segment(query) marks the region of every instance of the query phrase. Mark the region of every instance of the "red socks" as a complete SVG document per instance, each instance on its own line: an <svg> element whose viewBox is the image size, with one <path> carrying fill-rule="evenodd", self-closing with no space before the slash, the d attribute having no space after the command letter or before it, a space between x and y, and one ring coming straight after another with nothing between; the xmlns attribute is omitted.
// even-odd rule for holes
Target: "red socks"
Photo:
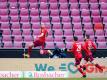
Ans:
<svg viewBox="0 0 107 80"><path fill-rule="evenodd" d="M81 68L78 68L78 70L83 76L87 74L86 73L85 74Z"/></svg>
<svg viewBox="0 0 107 80"><path fill-rule="evenodd" d="M96 64L94 65L101 70L102 71L103 71L102 67L100 65Z"/></svg>
<svg viewBox="0 0 107 80"><path fill-rule="evenodd" d="M30 55L32 51L32 47L29 47L28 50L28 54L30 57Z"/></svg>

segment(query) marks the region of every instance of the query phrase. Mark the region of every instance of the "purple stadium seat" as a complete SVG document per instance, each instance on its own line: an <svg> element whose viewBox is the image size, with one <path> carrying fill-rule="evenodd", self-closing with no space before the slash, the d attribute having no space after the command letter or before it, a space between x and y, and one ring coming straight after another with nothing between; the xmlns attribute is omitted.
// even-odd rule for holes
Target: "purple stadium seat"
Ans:
<svg viewBox="0 0 107 80"><path fill-rule="evenodd" d="M97 4L94 3L92 4L90 4L90 9L93 10L98 10L99 9L99 5L96 3ZM91 0L93 1L95 0Z"/></svg>
<svg viewBox="0 0 107 80"><path fill-rule="evenodd" d="M79 0L80 3L88 3L88 0Z"/></svg>
<svg viewBox="0 0 107 80"><path fill-rule="evenodd" d="M22 42L14 42L14 48L22 48Z"/></svg>
<svg viewBox="0 0 107 80"><path fill-rule="evenodd" d="M64 29L64 36L72 36L73 34L72 30L70 29Z"/></svg>
<svg viewBox="0 0 107 80"><path fill-rule="evenodd" d="M107 30L107 24L105 24L104 29Z"/></svg>
<svg viewBox="0 0 107 80"><path fill-rule="evenodd" d="M65 48L65 46L63 42L55 42L58 47L61 48Z"/></svg>
<svg viewBox="0 0 107 80"><path fill-rule="evenodd" d="M29 8L32 9L38 9L38 4L36 3L30 3L29 1Z"/></svg>
<svg viewBox="0 0 107 80"><path fill-rule="evenodd" d="M66 36L66 37L65 41L68 42L73 42L73 36L72 35L70 36Z"/></svg>
<svg viewBox="0 0 107 80"><path fill-rule="evenodd" d="M5 35L11 35L11 31L8 29L3 29L3 34L2 32L3 37Z"/></svg>
<svg viewBox="0 0 107 80"><path fill-rule="evenodd" d="M78 41L82 43L84 40L84 39L83 35L79 35L81 36L78 36Z"/></svg>
<svg viewBox="0 0 107 80"><path fill-rule="evenodd" d="M81 12L81 16L84 17L84 16L89 17L90 15L90 14L89 10L85 9L82 9Z"/></svg>
<svg viewBox="0 0 107 80"><path fill-rule="evenodd" d="M73 42L66 42L66 47L67 49L71 49L73 44Z"/></svg>
<svg viewBox="0 0 107 80"><path fill-rule="evenodd" d="M73 11L72 9L71 16L80 16L80 14L79 10L74 9Z"/></svg>
<svg viewBox="0 0 107 80"><path fill-rule="evenodd" d="M77 23L73 25L73 29L75 30L78 29L82 29L82 27L81 23Z"/></svg>
<svg viewBox="0 0 107 80"><path fill-rule="evenodd" d="M76 0L69 0L70 3L78 3L78 1Z"/></svg>
<svg viewBox="0 0 107 80"><path fill-rule="evenodd" d="M63 8L60 12L62 13L59 15L64 16L69 16L68 10L63 10Z"/></svg>
<svg viewBox="0 0 107 80"><path fill-rule="evenodd" d="M52 36L48 36L46 39L46 42L53 42L53 37Z"/></svg>
<svg viewBox="0 0 107 80"><path fill-rule="evenodd" d="M39 22L38 23L40 22L40 18L37 16L31 16L31 22L33 23L37 22L35 23Z"/></svg>
<svg viewBox="0 0 107 80"><path fill-rule="evenodd" d="M31 25L28 23L23 23L22 25L22 29L29 29L30 30L31 29Z"/></svg>
<svg viewBox="0 0 107 80"><path fill-rule="evenodd" d="M102 3L99 5L101 5L100 9L103 10L107 10L107 4L106 3Z"/></svg>
<svg viewBox="0 0 107 80"><path fill-rule="evenodd" d="M82 10L86 9L84 10L87 10L89 9L89 5L87 4L80 4L80 9Z"/></svg>
<svg viewBox="0 0 107 80"><path fill-rule="evenodd" d="M50 9L53 10L58 9L58 4L56 3L50 3Z"/></svg>
<svg viewBox="0 0 107 80"><path fill-rule="evenodd" d="M42 3L43 2L47 2L47 0L40 0L38 1Z"/></svg>
<svg viewBox="0 0 107 80"><path fill-rule="evenodd" d="M86 30L93 29L92 24L88 23L86 24L84 24L84 29Z"/></svg>
<svg viewBox="0 0 107 80"><path fill-rule="evenodd" d="M107 10L103 10L100 12L102 12L101 16L104 17L106 17L107 15Z"/></svg>
<svg viewBox="0 0 107 80"><path fill-rule="evenodd" d="M100 16L100 11L98 10L92 10L91 12L91 16Z"/></svg>
<svg viewBox="0 0 107 80"><path fill-rule="evenodd" d="M35 36L36 34L36 36L40 35L40 29L33 29L33 35Z"/></svg>
<svg viewBox="0 0 107 80"><path fill-rule="evenodd" d="M8 14L8 10L6 9L0 9L0 15L3 16L7 16Z"/></svg>
<svg viewBox="0 0 107 80"><path fill-rule="evenodd" d="M90 3L98 3L98 1L96 0L89 0Z"/></svg>
<svg viewBox="0 0 107 80"><path fill-rule="evenodd" d="M7 2L7 0L0 0L0 2Z"/></svg>
<svg viewBox="0 0 107 80"><path fill-rule="evenodd" d="M98 49L106 49L107 47L106 42L99 42L98 45Z"/></svg>
<svg viewBox="0 0 107 80"><path fill-rule="evenodd" d="M28 9L28 7L27 2L23 2L25 3L19 3L19 9L24 9L22 10L27 9Z"/></svg>
<svg viewBox="0 0 107 80"><path fill-rule="evenodd" d="M13 2L9 2L9 9L18 9L18 6L17 1L14 0Z"/></svg>
<svg viewBox="0 0 107 80"><path fill-rule="evenodd" d="M54 38L54 42L63 42L62 36L57 36Z"/></svg>
<svg viewBox="0 0 107 80"><path fill-rule="evenodd" d="M85 16L82 17L82 22L85 23L91 23L91 19L88 15L87 17Z"/></svg>
<svg viewBox="0 0 107 80"><path fill-rule="evenodd" d="M29 14L27 9L21 9L20 12L20 16L28 16Z"/></svg>
<svg viewBox="0 0 107 80"><path fill-rule="evenodd" d="M66 3L61 3L60 5L60 9L63 10L67 10L68 8L68 4Z"/></svg>
<svg viewBox="0 0 107 80"><path fill-rule="evenodd" d="M20 29L20 24L18 23L12 23L11 29L13 30L14 29Z"/></svg>
<svg viewBox="0 0 107 80"><path fill-rule="evenodd" d="M96 30L95 32L95 36L104 36L104 31L102 30Z"/></svg>
<svg viewBox="0 0 107 80"><path fill-rule="evenodd" d="M43 23L50 23L50 21L49 17L45 16L46 17L42 17L41 20Z"/></svg>
<svg viewBox="0 0 107 80"><path fill-rule="evenodd" d="M27 2L27 0L19 0L20 4L21 3Z"/></svg>
<svg viewBox="0 0 107 80"><path fill-rule="evenodd" d="M58 10L51 10L51 14L49 15L54 16L59 16L59 14Z"/></svg>
<svg viewBox="0 0 107 80"><path fill-rule="evenodd" d="M22 42L23 40L21 35L17 36L14 36L14 42Z"/></svg>
<svg viewBox="0 0 107 80"><path fill-rule="evenodd" d="M99 0L99 2L103 3L107 3L107 0Z"/></svg>
<svg viewBox="0 0 107 80"><path fill-rule="evenodd" d="M79 9L79 7L78 3L75 3L70 5L70 10L75 9Z"/></svg>
<svg viewBox="0 0 107 80"><path fill-rule="evenodd" d="M58 17L56 16L54 17L52 17L52 23L56 23L54 22L59 23L60 23L60 19L58 15Z"/></svg>
<svg viewBox="0 0 107 80"><path fill-rule="evenodd" d="M22 23L26 22L24 23L29 22L29 20L28 16L21 16L21 18L20 22Z"/></svg>
<svg viewBox="0 0 107 80"><path fill-rule="evenodd" d="M53 24L53 29L61 29L62 25L61 27L61 24L55 23L57 24Z"/></svg>
<svg viewBox="0 0 107 80"><path fill-rule="evenodd" d="M0 9L7 9L7 3L4 2L0 4Z"/></svg>
<svg viewBox="0 0 107 80"><path fill-rule="evenodd" d="M94 32L93 29L88 29L84 31L86 31L85 35L86 34L87 34L91 36L94 36Z"/></svg>
<svg viewBox="0 0 107 80"><path fill-rule="evenodd" d="M71 21L70 17L69 16L65 17L62 16L62 22L65 23L70 23Z"/></svg>
<svg viewBox="0 0 107 80"><path fill-rule="evenodd" d="M10 21L11 23L15 23L19 22L19 17L17 16L11 16L11 20Z"/></svg>
<svg viewBox="0 0 107 80"><path fill-rule="evenodd" d="M40 29L40 24L36 23L34 24L32 24L32 29Z"/></svg>
<svg viewBox="0 0 107 80"><path fill-rule="evenodd" d="M67 3L67 0L59 0L60 3Z"/></svg>
<svg viewBox="0 0 107 80"><path fill-rule="evenodd" d="M1 22L9 22L9 20L8 16L1 16L0 19Z"/></svg>
<svg viewBox="0 0 107 80"><path fill-rule="evenodd" d="M72 17L72 23L81 23L81 18L79 17Z"/></svg>
<svg viewBox="0 0 107 80"><path fill-rule="evenodd" d="M10 9L10 14L8 15L13 16L18 16L18 10L16 9Z"/></svg>
<svg viewBox="0 0 107 80"><path fill-rule="evenodd" d="M52 42L46 42L46 47L44 48L49 49L54 49L54 43Z"/></svg>
<svg viewBox="0 0 107 80"><path fill-rule="evenodd" d="M105 17L107 16L103 17L103 23L107 23L107 17Z"/></svg>
<svg viewBox="0 0 107 80"><path fill-rule="evenodd" d="M25 36L31 35L31 31L28 29L23 29L23 31L22 35Z"/></svg>
<svg viewBox="0 0 107 80"><path fill-rule="evenodd" d="M21 33L20 29L15 29L12 31L12 35L16 36L17 34L17 36L20 35L21 35Z"/></svg>
<svg viewBox="0 0 107 80"><path fill-rule="evenodd" d="M39 0L28 0L30 4L31 3L35 3Z"/></svg>
<svg viewBox="0 0 107 80"><path fill-rule="evenodd" d="M63 23L63 27L64 31L66 29L72 29L72 28L71 24L67 23Z"/></svg>
<svg viewBox="0 0 107 80"><path fill-rule="evenodd" d="M33 40L32 36L30 35L26 36L24 36L24 41L27 42L32 42Z"/></svg>
<svg viewBox="0 0 107 80"><path fill-rule="evenodd" d="M49 12L47 8L47 10L43 9L45 10L41 9L41 14L39 15L44 16L49 16Z"/></svg>
<svg viewBox="0 0 107 80"><path fill-rule="evenodd" d="M40 9L44 9L42 10L48 9L48 7L47 3L41 3L40 5Z"/></svg>
<svg viewBox="0 0 107 80"><path fill-rule="evenodd" d="M30 16L39 16L39 11L35 9L31 9L30 12Z"/></svg>
<svg viewBox="0 0 107 80"><path fill-rule="evenodd" d="M1 29L4 29L2 30L6 29L10 29L10 27L9 23L1 23Z"/></svg>
<svg viewBox="0 0 107 80"><path fill-rule="evenodd" d="M101 18L98 16L93 16L92 19L93 19L93 23L100 23L101 22Z"/></svg>
<svg viewBox="0 0 107 80"><path fill-rule="evenodd" d="M4 42L4 48L13 48L12 42Z"/></svg>
<svg viewBox="0 0 107 80"><path fill-rule="evenodd" d="M49 3L57 3L59 1L55 0L49 0Z"/></svg>
<svg viewBox="0 0 107 80"><path fill-rule="evenodd" d="M2 40L4 41L2 42L11 42L12 41L11 36L7 35L4 35Z"/></svg>
<svg viewBox="0 0 107 80"><path fill-rule="evenodd" d="M105 42L105 37L103 36L97 36L97 42Z"/></svg>
<svg viewBox="0 0 107 80"><path fill-rule="evenodd" d="M61 29L54 29L55 32L54 33L55 36L63 36L63 33Z"/></svg>
<svg viewBox="0 0 107 80"><path fill-rule="evenodd" d="M74 35L77 36L82 36L83 35L82 32L83 34L82 30L83 29L77 29L74 31Z"/></svg>

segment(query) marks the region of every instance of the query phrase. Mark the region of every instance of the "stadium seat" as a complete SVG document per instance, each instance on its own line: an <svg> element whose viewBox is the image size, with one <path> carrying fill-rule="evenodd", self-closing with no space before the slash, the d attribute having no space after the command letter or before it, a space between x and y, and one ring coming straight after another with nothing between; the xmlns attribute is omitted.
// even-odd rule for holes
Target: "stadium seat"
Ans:
<svg viewBox="0 0 107 80"><path fill-rule="evenodd" d="M16 22L12 23L11 28L12 30L16 29L20 29L21 27L19 23L14 23Z"/></svg>
<svg viewBox="0 0 107 80"><path fill-rule="evenodd" d="M17 16L11 16L10 18L10 22L14 24L14 23L18 23L19 21L19 17Z"/></svg>
<svg viewBox="0 0 107 80"><path fill-rule="evenodd" d="M73 34L72 30L70 29L64 29L64 36L72 36Z"/></svg>
<svg viewBox="0 0 107 80"><path fill-rule="evenodd" d="M88 0L79 0L80 3L88 3Z"/></svg>
<svg viewBox="0 0 107 80"><path fill-rule="evenodd" d="M78 3L78 0L69 0L70 3Z"/></svg>
<svg viewBox="0 0 107 80"><path fill-rule="evenodd" d="M63 30L70 29L72 29L72 25L68 23L63 23Z"/></svg>
<svg viewBox="0 0 107 80"><path fill-rule="evenodd" d="M60 10L67 10L68 8L68 4L66 3L60 3Z"/></svg>
<svg viewBox="0 0 107 80"><path fill-rule="evenodd" d="M4 48L11 48L9 49L13 48L13 46L12 42L4 42Z"/></svg>
<svg viewBox="0 0 107 80"><path fill-rule="evenodd" d="M54 10L58 9L58 4L56 3L49 3L49 7L50 6L49 8L52 10Z"/></svg>
<svg viewBox="0 0 107 80"><path fill-rule="evenodd" d="M104 42L99 42L98 45L98 49L106 49L107 47L106 43Z"/></svg>
<svg viewBox="0 0 107 80"><path fill-rule="evenodd" d="M6 29L10 29L10 27L9 23L1 23L1 28L2 30Z"/></svg>
<svg viewBox="0 0 107 80"><path fill-rule="evenodd" d="M13 29L12 31L12 35L15 36L15 35L20 36L21 34L21 33L20 29Z"/></svg>
<svg viewBox="0 0 107 80"><path fill-rule="evenodd" d="M54 49L54 47L55 47L53 42L46 42L46 46L45 49Z"/></svg>

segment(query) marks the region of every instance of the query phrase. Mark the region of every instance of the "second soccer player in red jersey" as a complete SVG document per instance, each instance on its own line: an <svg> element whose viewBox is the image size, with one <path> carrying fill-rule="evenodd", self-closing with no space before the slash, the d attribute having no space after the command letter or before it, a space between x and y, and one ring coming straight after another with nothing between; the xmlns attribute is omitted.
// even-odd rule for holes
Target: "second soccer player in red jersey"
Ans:
<svg viewBox="0 0 107 80"><path fill-rule="evenodd" d="M32 50L32 46L33 47L41 46L43 50L45 46L45 40L47 36L48 32L46 28L45 24L41 24L41 32L39 36L37 36L33 43L30 44L28 48L28 52L27 57L31 57L30 56Z"/></svg>
<svg viewBox="0 0 107 80"><path fill-rule="evenodd" d="M82 52L83 48L81 43L78 42L78 37L74 37L74 41L72 49L67 52L72 52L74 54L75 60L75 65L80 73L81 73L83 77L86 77L86 74L81 67L80 63L82 59Z"/></svg>
<svg viewBox="0 0 107 80"><path fill-rule="evenodd" d="M96 46L92 41L91 39L90 41L90 36L88 35L86 35L85 38L84 46L85 56L84 60L86 61L84 66L85 68L85 64L86 66L87 62L91 62L93 64L102 71L104 70L100 67L102 66L98 66L100 65L94 63L93 60L94 60L92 51L90 50L94 49L95 52L96 50Z"/></svg>

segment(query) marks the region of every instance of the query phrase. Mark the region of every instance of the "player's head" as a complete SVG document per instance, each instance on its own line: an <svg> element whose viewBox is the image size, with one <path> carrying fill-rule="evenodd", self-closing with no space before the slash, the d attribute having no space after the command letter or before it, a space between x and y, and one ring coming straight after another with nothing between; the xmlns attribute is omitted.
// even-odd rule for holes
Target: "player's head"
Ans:
<svg viewBox="0 0 107 80"><path fill-rule="evenodd" d="M85 37L86 39L90 39L90 35L86 35Z"/></svg>
<svg viewBox="0 0 107 80"><path fill-rule="evenodd" d="M41 23L41 29L45 28L45 23Z"/></svg>
<svg viewBox="0 0 107 80"><path fill-rule="evenodd" d="M76 36L74 36L74 41L78 41L78 37Z"/></svg>

